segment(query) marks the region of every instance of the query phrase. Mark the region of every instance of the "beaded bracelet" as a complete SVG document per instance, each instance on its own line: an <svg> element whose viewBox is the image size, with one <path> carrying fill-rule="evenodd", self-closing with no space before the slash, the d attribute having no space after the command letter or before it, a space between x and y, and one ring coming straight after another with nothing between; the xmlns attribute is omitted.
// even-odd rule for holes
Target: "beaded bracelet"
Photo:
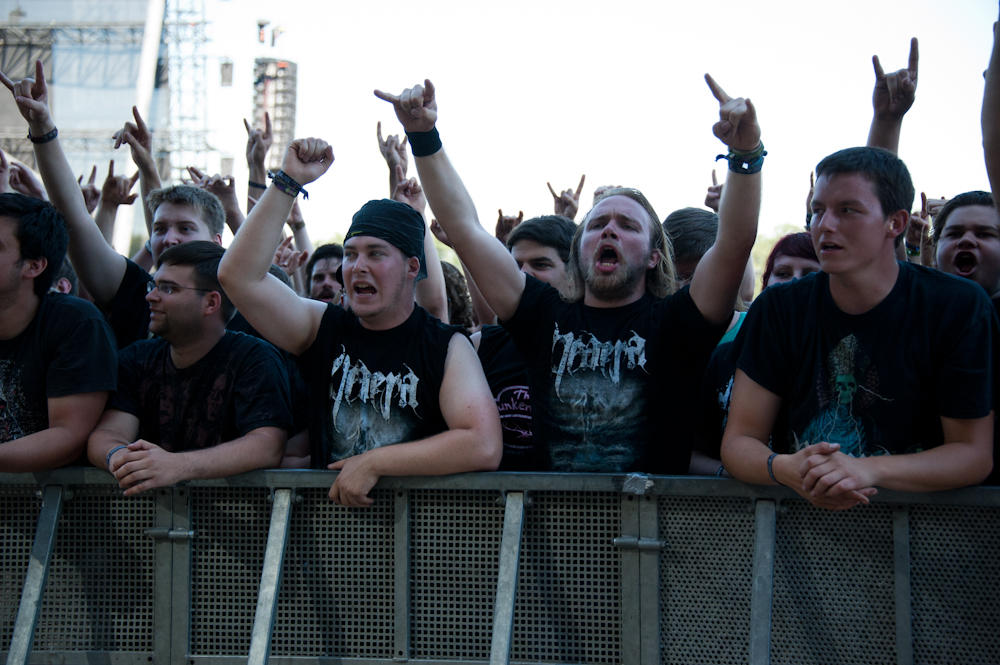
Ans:
<svg viewBox="0 0 1000 665"><path fill-rule="evenodd" d="M731 149L727 155L717 155L716 160L725 159L728 161L730 171L747 175L758 173L762 168L764 157L768 154L764 147L762 142L753 151L747 152L742 152Z"/></svg>
<svg viewBox="0 0 1000 665"><path fill-rule="evenodd" d="M772 453L769 457L767 461L767 467L768 473L770 477L775 483L779 485L784 485L777 480L773 472L772 464L774 459L779 453Z"/></svg>
<svg viewBox="0 0 1000 665"><path fill-rule="evenodd" d="M267 175L272 181L273 185L280 191L294 198L301 192L305 200L309 198L308 192L297 182L282 171L279 170L276 174L268 169Z"/></svg>
<svg viewBox="0 0 1000 665"><path fill-rule="evenodd" d="M433 127L430 131L424 132L405 132L411 147L412 154L416 157L421 157L433 155L442 148L442 143L437 128Z"/></svg>
<svg viewBox="0 0 1000 665"><path fill-rule="evenodd" d="M919 245L914 245L905 240L904 239L905 252L908 256L915 257L921 255L921 249Z"/></svg>
<svg viewBox="0 0 1000 665"><path fill-rule="evenodd" d="M27 138L33 143L37 144L41 144L49 142L55 139L58 135L58 130L59 129L55 128L47 133L41 136L37 137L32 137L29 130Z"/></svg>
<svg viewBox="0 0 1000 665"><path fill-rule="evenodd" d="M106 466L110 472L110 461L112 456L118 451L123 449L127 449L127 445L120 445L110 450L108 454L106 460Z"/></svg>

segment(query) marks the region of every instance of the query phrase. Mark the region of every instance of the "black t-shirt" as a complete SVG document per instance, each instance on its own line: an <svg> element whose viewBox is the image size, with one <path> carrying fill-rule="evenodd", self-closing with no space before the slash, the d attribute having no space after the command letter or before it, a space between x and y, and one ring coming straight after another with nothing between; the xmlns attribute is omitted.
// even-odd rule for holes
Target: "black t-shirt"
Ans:
<svg viewBox="0 0 1000 665"><path fill-rule="evenodd" d="M727 324L711 325L703 318L686 288L665 299L654 299L648 294L632 304L614 308L597 308L563 301L556 289L529 276L518 309L504 325L526 362L531 398L536 469L564 472L638 472L686 475L689 465L698 388L707 360L726 329Z"/></svg>
<svg viewBox="0 0 1000 665"><path fill-rule="evenodd" d="M720 459L721 440L727 423L734 376L736 368L727 357L732 342L725 342L718 345L711 355L703 377L700 391L697 432L694 449L703 454L714 459Z"/></svg>
<svg viewBox="0 0 1000 665"><path fill-rule="evenodd" d="M532 418L527 372L524 359L518 352L510 336L500 325L486 325L482 327L478 355L499 412L503 438L503 456L499 467L500 471L533 471Z"/></svg>
<svg viewBox="0 0 1000 665"><path fill-rule="evenodd" d="M227 332L205 356L189 367L178 369L171 360L169 343L160 338L136 342L120 352L118 390L107 406L135 415L140 420L139 437L173 452L203 449L236 439L259 427L276 427L288 430L292 425L289 402L287 371L279 355L270 344L238 332Z"/></svg>
<svg viewBox="0 0 1000 665"><path fill-rule="evenodd" d="M988 415L993 404L992 365L998 337L996 315L984 291L973 282L908 263L901 263L898 278L890 294L872 310L859 315L846 314L837 307L829 291L829 276L820 271L795 282L769 287L756 299L731 350L730 359L755 382L783 399L772 437L775 452L789 453L822 441L838 443L845 454L860 456L916 452L940 445L944 441L940 418L973 419Z"/></svg>
<svg viewBox="0 0 1000 665"><path fill-rule="evenodd" d="M310 443L313 467L325 469L328 464L378 447L421 439L444 431L448 428L440 411L439 396L450 339L463 328L443 324L418 306L404 323L392 329L379 331L364 329L355 314L330 304L324 313L315 341L299 358L299 365L309 389L310 405Z"/></svg>
<svg viewBox="0 0 1000 665"><path fill-rule="evenodd" d="M119 349L123 349L137 341L150 339L149 325L150 313L149 304L146 300L147 284L154 281L152 276L134 262L126 258L126 270L117 292L110 304L106 313L117 340ZM246 333L258 338L264 339L250 327L241 314L237 312L227 326L227 329Z"/></svg>
<svg viewBox="0 0 1000 665"><path fill-rule="evenodd" d="M13 339L0 341L0 444L49 428L47 399L85 393L115 390L117 371L114 337L103 316L91 303L76 297L60 294L48 294L41 301L38 312L23 332Z"/></svg>

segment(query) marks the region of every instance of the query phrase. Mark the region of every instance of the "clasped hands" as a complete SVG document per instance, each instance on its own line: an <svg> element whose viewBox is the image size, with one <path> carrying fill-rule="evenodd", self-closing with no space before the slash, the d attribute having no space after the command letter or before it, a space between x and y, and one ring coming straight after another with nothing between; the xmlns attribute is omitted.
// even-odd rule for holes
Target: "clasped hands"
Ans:
<svg viewBox="0 0 1000 665"><path fill-rule="evenodd" d="M788 486L818 507L834 510L845 510L860 504L869 504L868 498L878 493L875 487L876 479L865 459L852 457L840 452L840 444L821 442L806 447L791 455L782 456L779 482ZM779 476L779 457L774 463L775 476Z"/></svg>

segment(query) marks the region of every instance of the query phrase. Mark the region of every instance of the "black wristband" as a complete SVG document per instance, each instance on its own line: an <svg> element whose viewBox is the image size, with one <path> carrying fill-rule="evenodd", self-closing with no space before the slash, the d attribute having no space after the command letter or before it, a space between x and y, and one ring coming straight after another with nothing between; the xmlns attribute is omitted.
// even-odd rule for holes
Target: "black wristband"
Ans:
<svg viewBox="0 0 1000 665"><path fill-rule="evenodd" d="M58 129L56 128L41 136L37 137L32 137L30 134L30 129L27 137L31 142L37 144L41 144L49 142L57 138L58 134Z"/></svg>
<svg viewBox="0 0 1000 665"><path fill-rule="evenodd" d="M273 184L277 189L294 198L300 193L302 194L304 199L309 199L308 193L303 186L298 183L284 172L280 170L276 173L269 170L267 173L268 178L272 179Z"/></svg>
<svg viewBox="0 0 1000 665"><path fill-rule="evenodd" d="M405 132L411 147L412 154L416 157L421 157L433 155L442 148L442 143L437 128L435 127L426 132Z"/></svg>
<svg viewBox="0 0 1000 665"><path fill-rule="evenodd" d="M254 188L264 189L266 190L267 189L267 185L255 182L256 181L249 180L248 183L249 187Z"/></svg>

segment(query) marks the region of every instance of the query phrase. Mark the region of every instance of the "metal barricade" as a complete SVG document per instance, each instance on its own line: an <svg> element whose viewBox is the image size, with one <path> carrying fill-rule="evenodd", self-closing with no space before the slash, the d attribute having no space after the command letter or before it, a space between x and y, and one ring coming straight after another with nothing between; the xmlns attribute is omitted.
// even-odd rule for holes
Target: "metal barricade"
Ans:
<svg viewBox="0 0 1000 665"><path fill-rule="evenodd" d="M730 480L651 476L492 473L432 478L382 478L373 493L374 506L360 510L335 506L326 496L335 474L321 471L261 471L217 481L194 481L127 499L101 470L79 468L35 474L0 475L0 657L13 664L233 665L240 663L387 665L411 661L427 665L461 662L656 665L674 663L1000 663L999 488L978 488L930 494L880 493L870 505L835 514L814 508L786 488L749 486Z"/></svg>

